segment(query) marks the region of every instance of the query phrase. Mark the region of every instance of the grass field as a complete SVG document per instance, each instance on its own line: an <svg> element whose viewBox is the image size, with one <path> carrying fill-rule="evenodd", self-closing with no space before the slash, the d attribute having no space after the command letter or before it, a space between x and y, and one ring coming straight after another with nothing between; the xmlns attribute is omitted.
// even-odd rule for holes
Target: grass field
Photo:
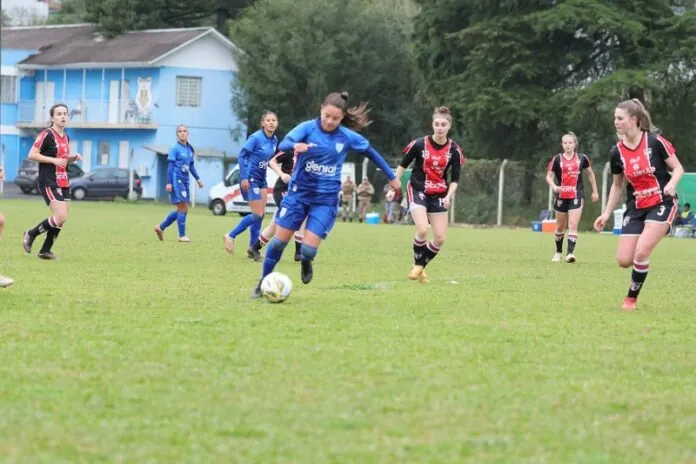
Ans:
<svg viewBox="0 0 696 464"><path fill-rule="evenodd" d="M240 218L235 215L215 218L203 207L189 214L188 234L194 243L177 244L175 226L167 230L165 243L157 241L151 227L163 218L169 206L78 202L54 250L61 260L49 263L22 252L21 232L48 215L42 201L0 201L8 223L0 249L0 272L16 279L14 287L0 290L0 459L6 462L304 462L401 462L696 463L696 240L665 239L653 256L650 274L635 314L619 310L631 274L614 266L615 236L584 233L578 238L578 264L552 263L553 237L528 231L451 229L442 254L428 267L432 282L424 286L405 279L411 264L412 227L338 223L317 257L314 282L304 287L290 252L277 269L291 276L296 288L287 303L276 305L248 299L261 268L240 253L231 257L223 251L222 237ZM246 242L247 234L237 241L240 250Z"/></svg>

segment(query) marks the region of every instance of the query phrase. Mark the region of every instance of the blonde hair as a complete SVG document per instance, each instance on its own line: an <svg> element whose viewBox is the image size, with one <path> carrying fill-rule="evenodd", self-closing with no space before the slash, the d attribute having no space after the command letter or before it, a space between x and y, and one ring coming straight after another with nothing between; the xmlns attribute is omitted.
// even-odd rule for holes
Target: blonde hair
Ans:
<svg viewBox="0 0 696 464"><path fill-rule="evenodd" d="M434 111L432 117L434 119L438 117L442 118L447 119L450 124L452 123L452 117L451 112L449 108L445 106L439 106L434 109Z"/></svg>
<svg viewBox="0 0 696 464"><path fill-rule="evenodd" d="M643 131L656 132L658 129L653 124L649 113L640 100L634 98L634 99L623 101L617 105L617 108L625 111L632 117L636 117L638 128Z"/></svg>
<svg viewBox="0 0 696 464"><path fill-rule="evenodd" d="M262 126L263 124L263 122L268 115L273 115L276 119L277 120L279 119L277 113L276 113L273 111L267 110L269 111L265 111L261 116L259 120L259 125Z"/></svg>
<svg viewBox="0 0 696 464"><path fill-rule="evenodd" d="M574 140L577 148L578 143L578 139L575 133L571 131L567 131L562 137L562 140L565 136L569 136L573 137Z"/></svg>

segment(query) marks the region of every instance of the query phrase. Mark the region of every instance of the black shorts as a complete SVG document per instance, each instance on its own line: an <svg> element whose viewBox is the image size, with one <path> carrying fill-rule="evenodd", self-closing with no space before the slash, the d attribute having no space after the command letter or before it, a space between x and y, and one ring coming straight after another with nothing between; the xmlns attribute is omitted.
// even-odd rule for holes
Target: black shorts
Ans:
<svg viewBox="0 0 696 464"><path fill-rule="evenodd" d="M427 194L412 188L410 182L407 187L409 207L412 212L414 207L424 207L427 213L439 214L447 212L447 208L441 203L446 196L446 193L436 194Z"/></svg>
<svg viewBox="0 0 696 464"><path fill-rule="evenodd" d="M642 209L638 209L633 205L624 212L624 216L621 235L640 235L643 231L646 223L668 224L670 228L676 216L678 208L678 202L672 198L668 198L660 204L649 208Z"/></svg>
<svg viewBox="0 0 696 464"><path fill-rule="evenodd" d="M571 210L582 208L583 204L583 198L569 199L563 199L557 198L554 200L553 207L554 211L561 213L567 213Z"/></svg>
<svg viewBox="0 0 696 464"><path fill-rule="evenodd" d="M284 184L284 187L277 187L279 186L274 187L273 192L273 197L277 207L280 208L280 205L285 195L287 194L288 188L287 184Z"/></svg>
<svg viewBox="0 0 696 464"><path fill-rule="evenodd" d="M39 189L45 201L46 205L50 205L51 201L57 201L62 202L71 200L71 191L70 187L65 188L49 186L39 185Z"/></svg>

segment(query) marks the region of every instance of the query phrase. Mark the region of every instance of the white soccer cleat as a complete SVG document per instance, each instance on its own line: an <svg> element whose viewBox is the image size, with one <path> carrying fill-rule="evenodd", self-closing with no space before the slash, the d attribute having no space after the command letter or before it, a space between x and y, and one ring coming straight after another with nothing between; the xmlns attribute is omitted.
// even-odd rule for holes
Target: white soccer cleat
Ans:
<svg viewBox="0 0 696 464"><path fill-rule="evenodd" d="M15 282L11 278L0 275L0 288L8 287L10 286Z"/></svg>
<svg viewBox="0 0 696 464"><path fill-rule="evenodd" d="M562 253L555 253L552 259L552 262L560 262L562 258Z"/></svg>
<svg viewBox="0 0 696 464"><path fill-rule="evenodd" d="M565 259L565 262L568 263L572 263L576 262L576 258L574 254L568 254Z"/></svg>
<svg viewBox="0 0 696 464"><path fill-rule="evenodd" d="M182 243L189 243L192 241L186 236L181 236L183 237L179 237L178 241Z"/></svg>

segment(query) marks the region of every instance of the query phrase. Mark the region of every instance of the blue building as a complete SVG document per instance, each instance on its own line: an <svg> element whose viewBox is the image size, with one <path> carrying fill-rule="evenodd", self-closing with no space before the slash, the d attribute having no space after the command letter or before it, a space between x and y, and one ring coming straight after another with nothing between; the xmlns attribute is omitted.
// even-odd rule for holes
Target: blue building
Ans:
<svg viewBox="0 0 696 464"><path fill-rule="evenodd" d="M38 132L48 125L50 107L57 102L67 103L70 119L67 130L71 138L71 151L83 154L82 169L89 171L104 167L132 167L143 179L143 197L165 199L166 153L176 140L175 129L179 123L190 127L190 142L198 152L198 171L206 185L205 192L198 191L199 199L205 201L209 187L222 180L227 161L235 158L244 142L247 127L231 110L232 85L237 67L232 53L234 44L212 28L165 29L130 32L111 39L104 39L91 24L2 28L2 94L0 135L5 158L4 162L8 182L14 179Z"/></svg>

